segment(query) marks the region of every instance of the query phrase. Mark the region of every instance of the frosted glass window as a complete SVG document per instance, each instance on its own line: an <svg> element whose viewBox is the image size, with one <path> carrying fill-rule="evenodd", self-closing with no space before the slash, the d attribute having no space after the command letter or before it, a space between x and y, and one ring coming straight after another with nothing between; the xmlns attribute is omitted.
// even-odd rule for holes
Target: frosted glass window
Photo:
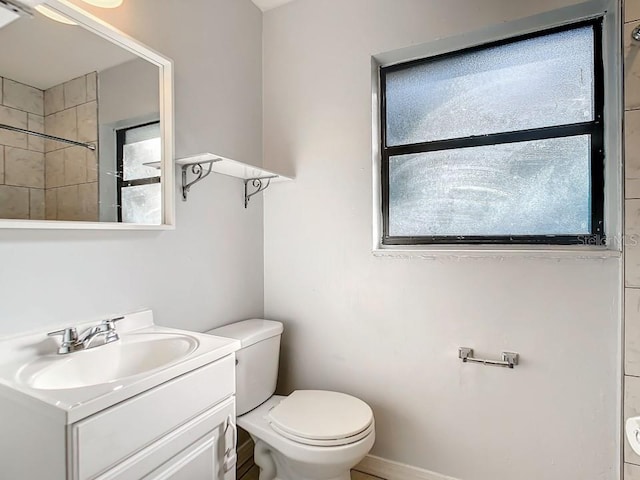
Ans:
<svg viewBox="0 0 640 480"><path fill-rule="evenodd" d="M160 123L152 124L127 130L125 134L125 141L123 153L123 177L125 181L146 178L155 177L159 175L160 170L145 164L161 161L161 146Z"/></svg>
<svg viewBox="0 0 640 480"><path fill-rule="evenodd" d="M591 230L590 147L589 135L571 137L394 156L389 159L389 235L394 236L476 236L589 234Z"/></svg>
<svg viewBox="0 0 640 480"><path fill-rule="evenodd" d="M465 137L591 121L594 119L594 26L590 25L505 44L432 59L398 68L392 67L384 72L386 83L386 117L387 145L391 146Z"/></svg>
<svg viewBox="0 0 640 480"><path fill-rule="evenodd" d="M131 186L122 188L122 223L131 223L153 225L162 224L162 208L161 183L154 183L154 184Z"/></svg>
<svg viewBox="0 0 640 480"><path fill-rule="evenodd" d="M381 240L383 245L416 245L429 243L604 245L604 95L602 52L602 21L595 20L435 57L381 68L381 91L382 223Z"/></svg>

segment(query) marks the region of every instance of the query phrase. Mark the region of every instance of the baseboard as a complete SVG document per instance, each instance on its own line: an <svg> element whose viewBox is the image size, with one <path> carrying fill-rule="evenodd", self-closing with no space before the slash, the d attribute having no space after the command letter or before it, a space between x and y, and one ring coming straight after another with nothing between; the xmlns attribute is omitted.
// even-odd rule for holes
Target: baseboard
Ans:
<svg viewBox="0 0 640 480"><path fill-rule="evenodd" d="M388 480L459 480L454 478L414 467L385 459L371 455L369 455L361 462L354 469L363 473L375 476Z"/></svg>
<svg viewBox="0 0 640 480"><path fill-rule="evenodd" d="M404 464L388 460L373 455L369 455L355 467L355 470L387 480L459 480L455 478ZM250 439L237 448L238 465L243 465L253 457L254 442Z"/></svg>
<svg viewBox="0 0 640 480"><path fill-rule="evenodd" d="M237 447L237 452L236 450L237 458L237 465L244 465L244 463L251 459L253 455L253 451L254 445L252 440L248 438L248 440L244 442L241 446Z"/></svg>

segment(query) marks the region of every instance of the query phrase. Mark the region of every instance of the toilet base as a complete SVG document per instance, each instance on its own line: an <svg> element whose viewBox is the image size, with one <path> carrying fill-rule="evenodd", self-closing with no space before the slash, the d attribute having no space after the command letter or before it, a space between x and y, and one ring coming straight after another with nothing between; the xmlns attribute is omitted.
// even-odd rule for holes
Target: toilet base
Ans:
<svg viewBox="0 0 640 480"><path fill-rule="evenodd" d="M347 475L342 475L338 477L333 478L329 478L326 480L351 480L351 475L349 474L345 474ZM274 477L273 480L288 480L288 479L280 477ZM295 480L308 480L305 478L306 479L301 479L299 478Z"/></svg>
<svg viewBox="0 0 640 480"><path fill-rule="evenodd" d="M315 465L293 461L264 442L256 437L252 436L255 443L254 456L254 462L260 469L260 473L259 480L351 480L350 469L340 472L336 465Z"/></svg>
<svg viewBox="0 0 640 480"><path fill-rule="evenodd" d="M351 480L351 476L349 472L347 474L339 476L340 477L334 477L330 479L324 479L327 480ZM289 479L282 477L275 477L271 480L289 480ZM297 477L296 480L309 480L307 479L300 479L300 477Z"/></svg>
<svg viewBox="0 0 640 480"><path fill-rule="evenodd" d="M328 479L322 479L325 480L351 480L351 476L349 472L347 474L339 476L340 477L335 477ZM280 477L275 477L271 480L289 480L288 478ZM296 480L309 480L307 479L302 479L299 477L297 477ZM260 479L261 480L261 476Z"/></svg>

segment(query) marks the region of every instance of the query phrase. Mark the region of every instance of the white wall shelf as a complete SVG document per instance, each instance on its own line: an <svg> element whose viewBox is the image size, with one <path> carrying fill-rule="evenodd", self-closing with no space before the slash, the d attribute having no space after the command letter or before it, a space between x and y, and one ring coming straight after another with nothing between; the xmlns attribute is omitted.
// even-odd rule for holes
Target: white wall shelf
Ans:
<svg viewBox="0 0 640 480"><path fill-rule="evenodd" d="M292 178L276 173L210 153L205 153L176 160L176 164L182 167L182 195L183 201L187 200L188 193L191 187L205 178L212 173L220 174L241 179L244 183L244 204L247 209L251 197L267 189L271 184L286 181L291 181ZM189 171L194 178L188 182Z"/></svg>

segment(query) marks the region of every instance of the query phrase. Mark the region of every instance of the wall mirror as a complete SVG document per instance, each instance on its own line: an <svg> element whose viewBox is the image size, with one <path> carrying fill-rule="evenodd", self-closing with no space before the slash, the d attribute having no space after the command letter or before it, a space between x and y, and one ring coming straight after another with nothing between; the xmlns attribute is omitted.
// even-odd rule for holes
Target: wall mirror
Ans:
<svg viewBox="0 0 640 480"><path fill-rule="evenodd" d="M48 0L33 11L33 16L22 16L0 29L0 77L0 228L84 228L143 229L170 228L173 224L173 192L174 188L173 143L172 62L65 0Z"/></svg>

